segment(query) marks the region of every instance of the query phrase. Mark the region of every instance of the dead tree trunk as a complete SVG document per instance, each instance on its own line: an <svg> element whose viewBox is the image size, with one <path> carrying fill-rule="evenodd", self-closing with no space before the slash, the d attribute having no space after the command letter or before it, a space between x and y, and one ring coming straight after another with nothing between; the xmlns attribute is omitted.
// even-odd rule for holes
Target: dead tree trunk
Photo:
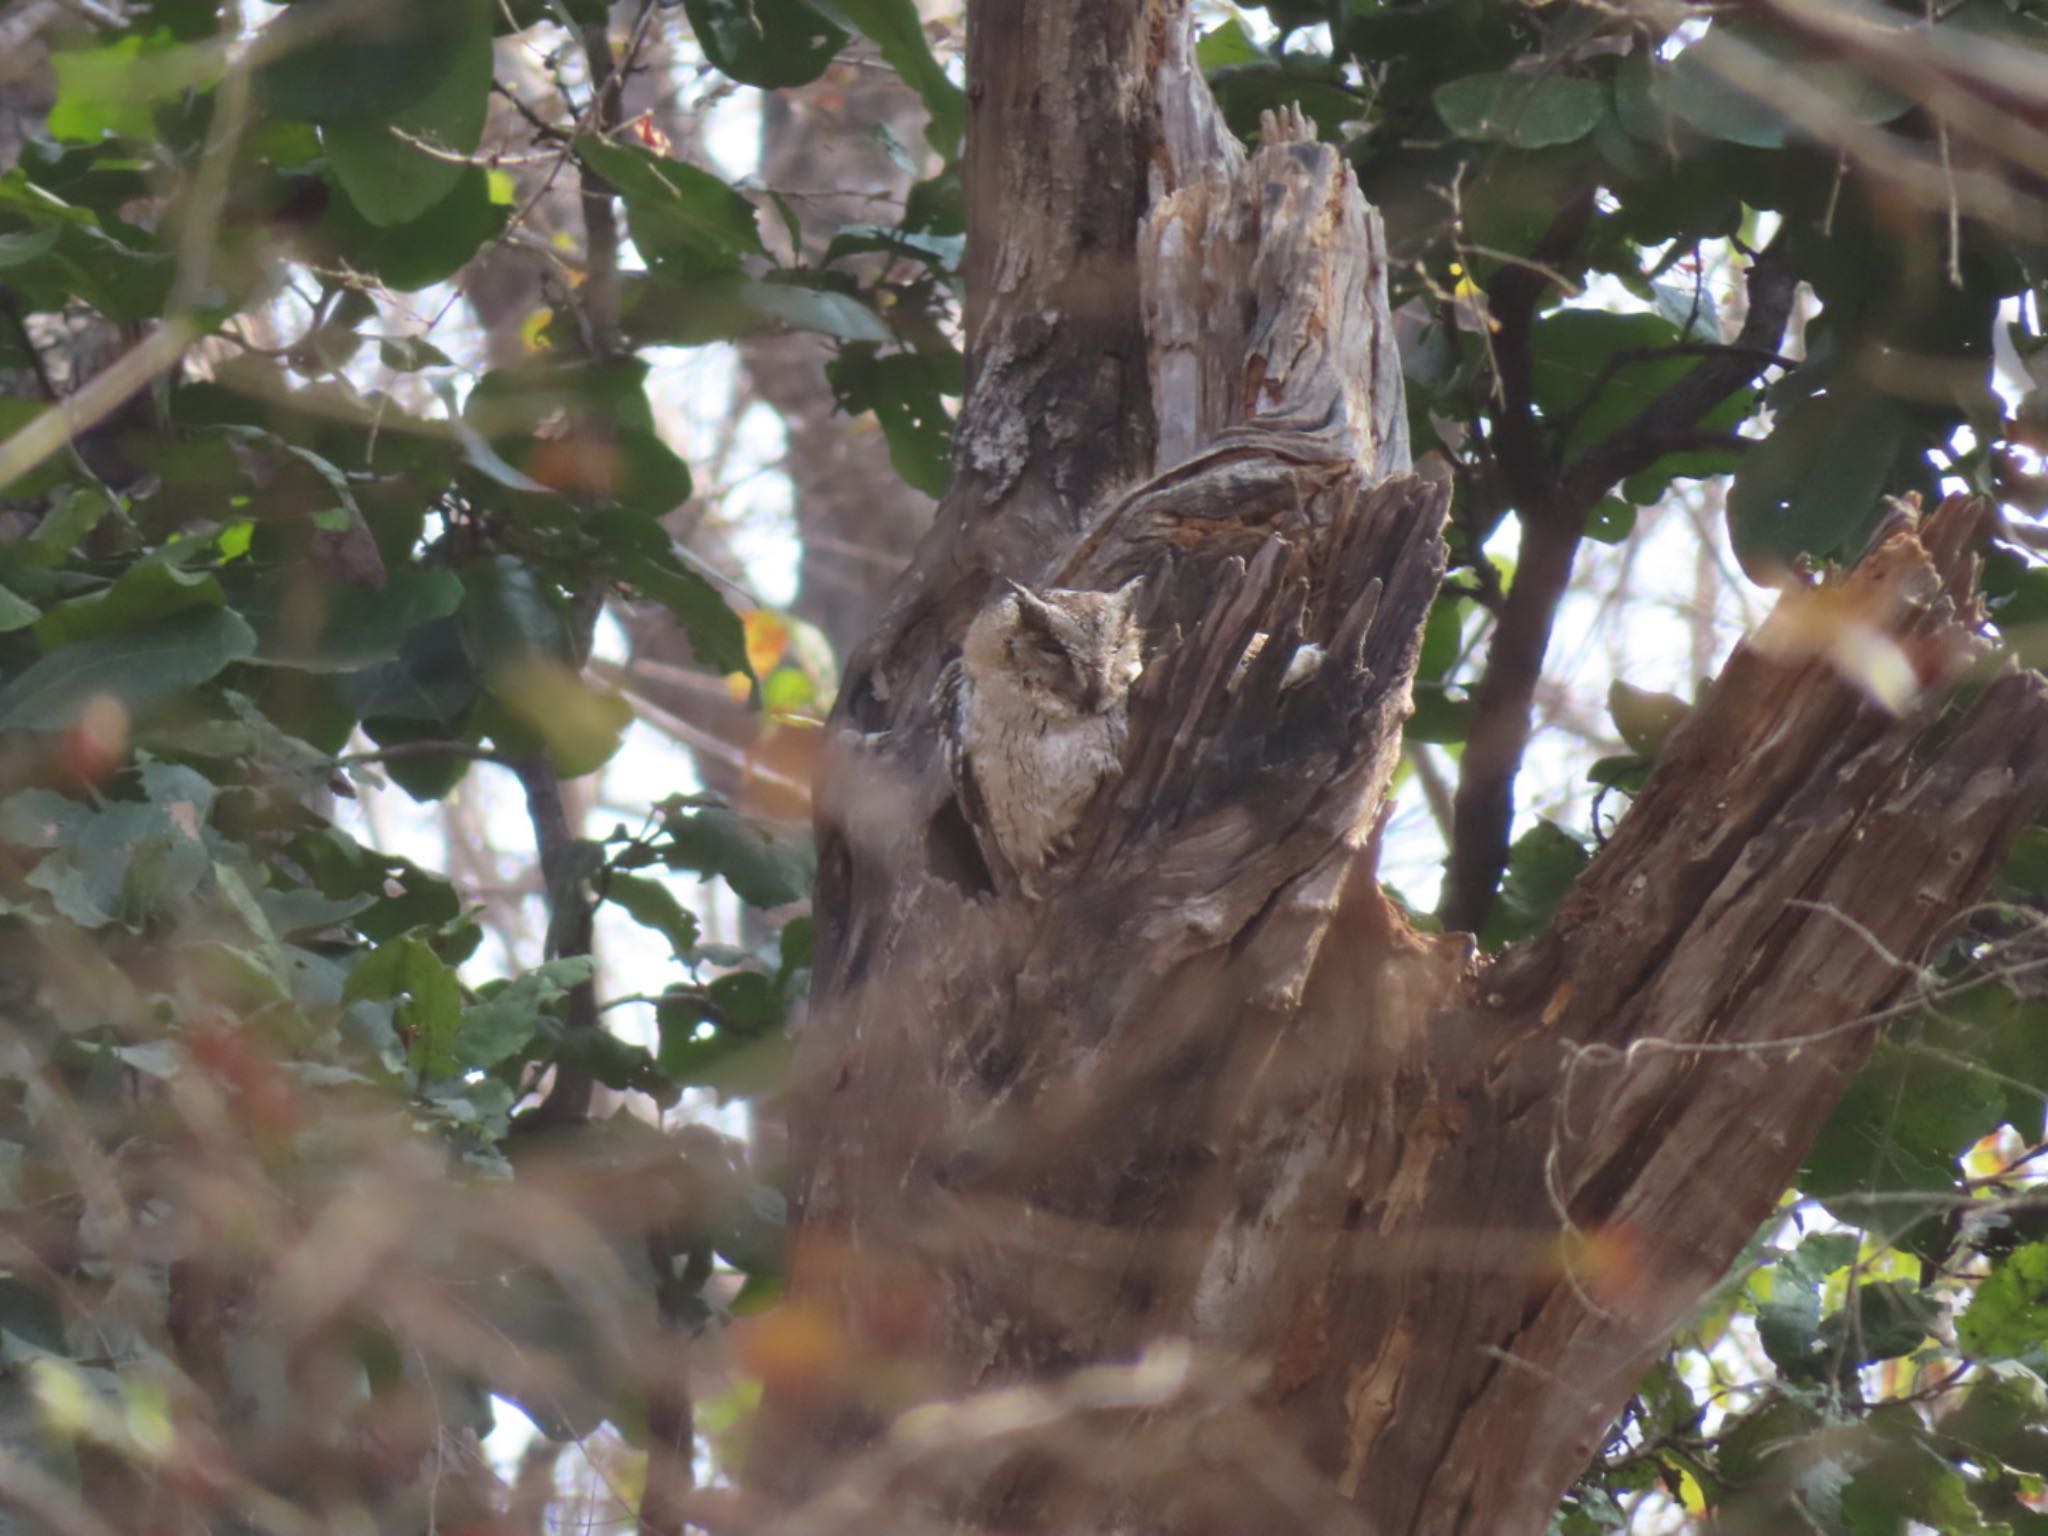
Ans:
<svg viewBox="0 0 2048 1536"><path fill-rule="evenodd" d="M2048 796L2048 686L2007 673L1937 736L1928 728L1980 646L1970 506L1952 502L1920 529L1896 522L1831 598L1898 639L1927 686L1899 718L1794 644L1739 652L1544 936L1494 960L1407 927L1374 882L1372 836L1395 760L1419 633L1442 572L1446 486L1410 470L1378 226L1339 156L1294 120L1271 121L1248 159L1223 130L1190 58L1184 0L979 0L970 17L971 372L952 494L881 628L851 661L820 804L819 949L792 1115L800 1199L791 1291L828 1363L771 1395L759 1477L794 1506L778 1531L1536 1533L1664 1341L1766 1217L1911 969ZM932 686L1001 576L1099 589L1142 577L1149 648L1119 778L1097 795L1036 898L995 894L964 878ZM905 1411L982 1388L973 1413ZM1325 653L1308 680L1282 687L1303 645Z"/></svg>

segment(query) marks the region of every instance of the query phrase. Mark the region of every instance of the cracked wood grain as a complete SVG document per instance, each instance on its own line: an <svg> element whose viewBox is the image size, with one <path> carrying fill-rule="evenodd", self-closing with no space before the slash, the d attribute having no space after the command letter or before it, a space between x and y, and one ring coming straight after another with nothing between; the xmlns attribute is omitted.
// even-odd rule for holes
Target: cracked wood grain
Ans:
<svg viewBox="0 0 2048 1536"><path fill-rule="evenodd" d="M1187 55L1186 8L1173 0L1042 0L991 0L973 10L974 361L957 484L882 625L850 665L819 795L819 938L811 1013L798 1041L791 1118L797 1199L790 1293L836 1351L819 1380L770 1395L754 1478L764 1492L838 1531L1536 1533L1669 1333L1749 1239L1912 974L1878 955L1921 956L2048 797L2048 687L2030 673L2000 675L1953 721L1949 697L1980 648L1969 504L1899 523L1827 593L1921 661L1922 697L1895 717L1826 659L1765 637L1734 658L1544 936L1482 964L1465 938L1415 932L1373 881L1373 838L1397 755L1419 634L1442 574L1446 484L1408 468L1377 224L1336 152L1275 117L1249 155L1227 140ZM975 887L943 855L951 803L929 688L999 575L1104 588L1142 577L1150 664L1131 701L1129 749L1034 900ZM1109 1408L1100 1369L1187 1349L1182 1386ZM908 1409L982 1393L957 1435ZM1322 663L1288 686L1295 651L1313 644Z"/></svg>

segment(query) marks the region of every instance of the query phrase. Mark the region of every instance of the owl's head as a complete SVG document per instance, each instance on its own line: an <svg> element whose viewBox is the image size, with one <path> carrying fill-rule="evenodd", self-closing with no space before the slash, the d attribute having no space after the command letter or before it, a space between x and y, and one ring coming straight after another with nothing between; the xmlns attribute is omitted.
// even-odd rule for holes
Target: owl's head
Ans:
<svg viewBox="0 0 2048 1536"><path fill-rule="evenodd" d="M977 620L969 637L968 651L983 650L985 661L1001 665L1006 673L1050 705L1077 716L1100 715L1122 705L1143 667L1143 635L1136 618L1137 581L1111 592L1067 589L1036 591L1015 582L1006 583L1008 590ZM1000 660L985 653L1000 646Z"/></svg>

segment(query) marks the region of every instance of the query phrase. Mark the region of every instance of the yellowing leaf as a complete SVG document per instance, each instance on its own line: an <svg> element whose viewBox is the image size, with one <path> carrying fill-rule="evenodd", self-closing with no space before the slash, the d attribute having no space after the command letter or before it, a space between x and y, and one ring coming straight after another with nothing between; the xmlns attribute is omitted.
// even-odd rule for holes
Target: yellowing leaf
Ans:
<svg viewBox="0 0 2048 1536"><path fill-rule="evenodd" d="M741 614L748 662L756 676L766 677L787 652L791 636L788 624L771 610L755 609Z"/></svg>
<svg viewBox="0 0 2048 1536"><path fill-rule="evenodd" d="M1687 702L1674 695L1637 688L1617 679L1610 686L1608 699L1609 711L1624 742L1642 757L1654 758L1671 732L1691 709Z"/></svg>
<svg viewBox="0 0 2048 1536"><path fill-rule="evenodd" d="M1694 1475L1688 1470L1681 1468L1679 1472L1679 1491L1682 1504L1689 1514L1700 1515L1707 1511L1707 1502L1704 1491Z"/></svg>
<svg viewBox="0 0 2048 1536"><path fill-rule="evenodd" d="M612 756L633 717L631 707L613 693L592 686L567 667L550 659L532 658L493 676L490 684L493 695L519 723L543 738L558 771L568 778L593 772Z"/></svg>

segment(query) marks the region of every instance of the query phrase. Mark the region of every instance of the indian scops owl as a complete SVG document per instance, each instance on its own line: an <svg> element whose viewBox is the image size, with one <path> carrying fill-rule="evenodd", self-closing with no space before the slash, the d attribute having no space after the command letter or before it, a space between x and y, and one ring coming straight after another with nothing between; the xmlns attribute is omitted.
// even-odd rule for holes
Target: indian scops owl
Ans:
<svg viewBox="0 0 2048 1536"><path fill-rule="evenodd" d="M1130 689L1143 668L1143 638L1135 615L1136 581L1114 592L1056 589L1036 592L1014 583L971 622L960 655L941 678L939 707L950 767L963 812L987 851L990 842L1027 894L1099 786L1120 769Z"/></svg>

